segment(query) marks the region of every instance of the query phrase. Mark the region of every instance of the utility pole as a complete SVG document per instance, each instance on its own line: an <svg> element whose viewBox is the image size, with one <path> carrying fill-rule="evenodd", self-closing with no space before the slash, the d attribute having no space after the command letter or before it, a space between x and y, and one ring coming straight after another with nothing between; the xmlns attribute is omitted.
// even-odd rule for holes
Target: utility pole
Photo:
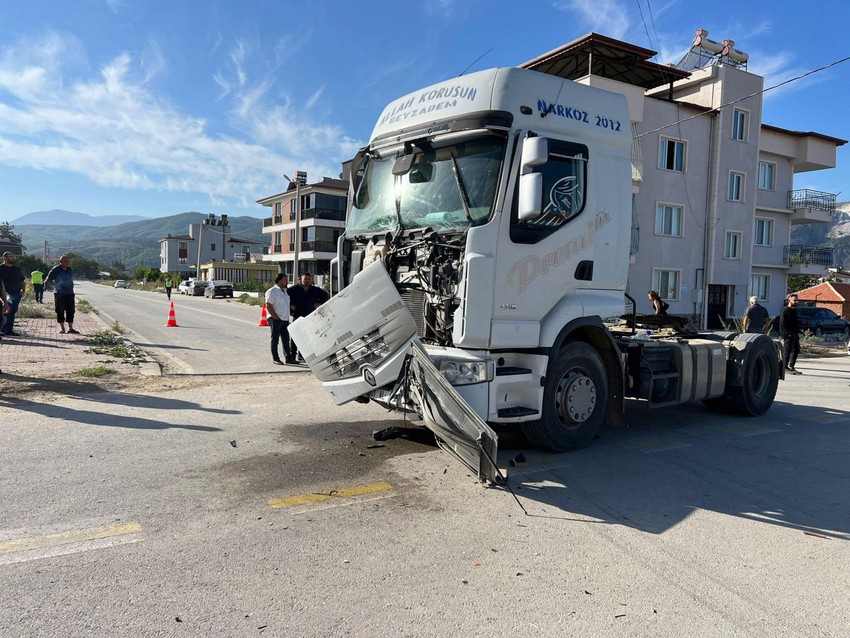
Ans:
<svg viewBox="0 0 850 638"><path fill-rule="evenodd" d="M302 212L300 189L303 182L306 185L307 172L303 171L296 171L296 176L295 181L296 191L295 195L296 199L295 238L293 256L293 278L296 283L299 279L300 231L300 224ZM284 178L291 183L294 181L284 174Z"/></svg>

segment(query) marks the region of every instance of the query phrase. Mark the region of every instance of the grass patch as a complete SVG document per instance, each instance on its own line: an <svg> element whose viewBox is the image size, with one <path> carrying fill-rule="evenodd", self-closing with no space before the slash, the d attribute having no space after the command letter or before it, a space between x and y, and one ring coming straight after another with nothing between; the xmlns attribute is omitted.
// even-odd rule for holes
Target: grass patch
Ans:
<svg viewBox="0 0 850 638"><path fill-rule="evenodd" d="M249 295L246 293L242 293L236 300L237 302L252 306L261 306L265 303L263 298L261 298Z"/></svg>
<svg viewBox="0 0 850 638"><path fill-rule="evenodd" d="M41 319L48 318L55 318L55 312L49 307L33 302L27 302L26 300L22 300L16 315L17 318L37 318Z"/></svg>
<svg viewBox="0 0 850 638"><path fill-rule="evenodd" d="M75 303L75 307L77 311L87 314L94 312L96 315L98 311L87 301L83 299L77 299Z"/></svg>
<svg viewBox="0 0 850 638"><path fill-rule="evenodd" d="M127 335L128 329L124 328L116 319L110 327L110 330L118 334L123 335Z"/></svg>
<svg viewBox="0 0 850 638"><path fill-rule="evenodd" d="M116 373L115 369L102 365L84 368L83 368L72 373L77 376L93 378L107 376Z"/></svg>
<svg viewBox="0 0 850 638"><path fill-rule="evenodd" d="M93 346L85 350L86 353L90 353L108 356L112 358L124 360L125 363L137 364L147 359L144 353L136 346L125 341L121 334L112 330L101 330L93 333L87 336L85 340Z"/></svg>

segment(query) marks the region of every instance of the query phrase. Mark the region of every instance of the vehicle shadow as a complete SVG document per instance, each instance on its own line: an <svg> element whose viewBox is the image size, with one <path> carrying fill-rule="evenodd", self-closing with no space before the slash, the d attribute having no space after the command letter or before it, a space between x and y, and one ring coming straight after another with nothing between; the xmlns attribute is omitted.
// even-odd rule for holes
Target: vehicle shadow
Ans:
<svg viewBox="0 0 850 638"><path fill-rule="evenodd" d="M838 410L814 411L809 407L777 402L783 416L749 418L712 414L696 403L652 412L629 411L629 428L604 428L600 437L588 448L559 455L531 449L501 451L500 467L519 457L527 461L510 468L508 485L525 515L597 525L623 525L654 534L661 534L702 509L749 520L794 529L816 536L850 541L850 474L846 470L850 456L850 412Z"/></svg>
<svg viewBox="0 0 850 638"><path fill-rule="evenodd" d="M108 414L101 411L78 409L66 406L39 402L26 399L16 398L2 401L8 407L52 418L91 425L99 426L153 430L180 429L207 432L218 432L222 429L215 427L189 424L171 423L156 419L133 416ZM193 407L183 409L203 409L195 404L187 404Z"/></svg>

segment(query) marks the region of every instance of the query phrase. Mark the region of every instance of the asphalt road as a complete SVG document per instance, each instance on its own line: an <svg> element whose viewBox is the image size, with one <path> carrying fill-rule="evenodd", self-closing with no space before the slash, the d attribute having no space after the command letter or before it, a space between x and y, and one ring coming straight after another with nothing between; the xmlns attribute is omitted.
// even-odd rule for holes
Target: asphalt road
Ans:
<svg viewBox="0 0 850 638"><path fill-rule="evenodd" d="M78 296L91 302L107 322L117 321L131 332L127 335L132 341L152 354L169 374L205 374L222 373L239 374L261 372L304 371L306 366L276 366L272 365L269 345L270 329L259 325L261 310L259 306L249 306L230 299L196 297L177 294L175 287L172 295L178 327L167 327L170 305L164 294L128 289L116 289L89 282L81 282L75 285Z"/></svg>
<svg viewBox="0 0 850 638"><path fill-rule="evenodd" d="M184 375L140 380L137 389L111 393L65 390L65 395L0 397L3 444L0 449L0 636L414 636L790 636L847 636L850 623L850 357L799 360L801 375L782 382L776 404L763 418L745 418L708 412L699 403L654 411L629 410L627 429L606 428L590 448L558 455L518 447L503 435L499 464L505 467L521 453L526 459L510 469L510 489L482 487L448 455L423 438L373 441L373 429L409 425L371 405L334 406L309 374ZM227 308L230 304L199 300L185 309Z"/></svg>

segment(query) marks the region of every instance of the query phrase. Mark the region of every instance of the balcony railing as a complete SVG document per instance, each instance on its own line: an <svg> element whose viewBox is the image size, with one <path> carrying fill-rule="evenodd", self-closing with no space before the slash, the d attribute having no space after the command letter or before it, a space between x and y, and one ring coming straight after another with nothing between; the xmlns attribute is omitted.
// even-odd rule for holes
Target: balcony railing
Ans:
<svg viewBox="0 0 850 638"><path fill-rule="evenodd" d="M831 212L835 210L836 202L836 194L827 193L808 189L801 189L788 192L788 209L810 209L827 211Z"/></svg>
<svg viewBox="0 0 850 638"><path fill-rule="evenodd" d="M341 221L345 221L345 211L335 210L336 209L313 208L301 210L302 220L315 218L316 219L332 220ZM289 219L290 221L294 221L296 216L294 212L290 212Z"/></svg>
<svg viewBox="0 0 850 638"><path fill-rule="evenodd" d="M783 261L789 265L798 264L821 266L829 267L833 265L833 248L797 245L785 245L783 253Z"/></svg>
<svg viewBox="0 0 850 638"><path fill-rule="evenodd" d="M267 227L275 225L279 225L283 223L283 216L274 216L270 218L265 218L263 221L263 227Z"/></svg>
<svg viewBox="0 0 850 638"><path fill-rule="evenodd" d="M300 252L306 252L310 251L319 252L327 252L332 253L336 252L336 243L332 241L312 241L302 240L300 247ZM295 248L294 243L290 243L289 248L290 252L294 252Z"/></svg>

